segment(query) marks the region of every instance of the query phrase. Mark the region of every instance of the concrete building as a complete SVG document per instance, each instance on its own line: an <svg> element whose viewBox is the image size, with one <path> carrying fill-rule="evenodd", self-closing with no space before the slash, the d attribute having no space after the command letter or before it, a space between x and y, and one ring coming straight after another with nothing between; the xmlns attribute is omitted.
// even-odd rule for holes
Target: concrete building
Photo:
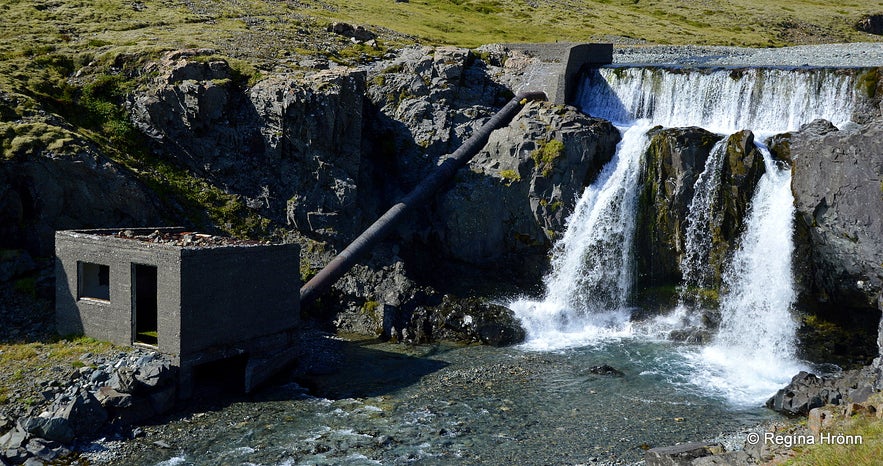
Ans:
<svg viewBox="0 0 883 466"><path fill-rule="evenodd" d="M63 335L80 334L121 345L144 345L171 356L179 365L181 397L187 397L201 369L222 363L225 372L241 373L242 388L247 392L293 358L299 315L299 250L297 245L271 245L185 232L179 228L60 231L56 233L56 312L58 332Z"/></svg>

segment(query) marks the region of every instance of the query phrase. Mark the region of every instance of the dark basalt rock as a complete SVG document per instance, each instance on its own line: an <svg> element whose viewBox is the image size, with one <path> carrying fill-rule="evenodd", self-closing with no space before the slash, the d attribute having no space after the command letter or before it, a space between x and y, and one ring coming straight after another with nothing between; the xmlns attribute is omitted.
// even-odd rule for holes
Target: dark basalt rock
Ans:
<svg viewBox="0 0 883 466"><path fill-rule="evenodd" d="M859 20L855 25L856 30L876 35L883 35L883 14L871 14L873 15L868 15Z"/></svg>
<svg viewBox="0 0 883 466"><path fill-rule="evenodd" d="M822 123L815 122L792 135L791 150L793 158L792 185L795 201L798 251L805 251L798 258L796 270L802 302L823 319L872 332L881 317L880 299L883 292L883 244L880 240L883 236L883 197L883 157L883 120L878 119L869 124L835 132ZM864 355L866 360L883 353L883 342L878 341L876 354L869 354L866 348L854 352Z"/></svg>
<svg viewBox="0 0 883 466"><path fill-rule="evenodd" d="M469 342L479 342L494 346L506 346L521 343L526 336L525 332L511 310L499 305L483 302L475 298L460 299L446 295L441 305L431 308L423 307L415 311L411 318L405 333L405 339L414 343L426 343L438 340Z"/></svg>
<svg viewBox="0 0 883 466"><path fill-rule="evenodd" d="M828 376L822 377L803 371L794 376L789 384L780 390L765 403L766 407L785 414L794 415L806 415L814 408L830 404L838 405L845 402L853 402L858 403L865 402L874 391L875 374L872 368L868 367L858 370L847 371L836 377Z"/></svg>
<svg viewBox="0 0 883 466"><path fill-rule="evenodd" d="M626 375L623 372L607 364L602 364L602 365L591 367L589 370L590 373L598 375L617 377L622 377Z"/></svg>

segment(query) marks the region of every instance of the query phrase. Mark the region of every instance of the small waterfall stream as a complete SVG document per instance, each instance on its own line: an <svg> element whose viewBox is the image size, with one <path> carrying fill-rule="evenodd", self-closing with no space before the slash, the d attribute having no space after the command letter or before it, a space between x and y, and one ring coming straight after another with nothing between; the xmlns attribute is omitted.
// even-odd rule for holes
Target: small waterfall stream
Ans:
<svg viewBox="0 0 883 466"><path fill-rule="evenodd" d="M655 124L667 127L699 126L725 136L744 129L753 130L759 142L774 134L795 130L814 119L824 118L840 126L849 121L855 104L852 76L827 70L796 70L762 69L693 71L652 68L612 68L598 70L587 77L580 96L585 113L615 122L624 133L616 156L580 198L565 233L553 250L552 271L546 281L546 293L542 300L522 299L510 304L529 332L527 348L550 349L596 344L606 340L640 335L661 338L691 314L681 306L673 317L662 317L643 323L630 322L629 299L632 289L632 261L629 257L635 226L626 216L634 215L640 160L648 145L646 131ZM794 355L796 325L792 307L795 297L791 263L794 207L788 167L779 167L760 143L766 170L754 193L741 237L724 272L720 309L722 321L714 341L705 347L679 348L693 369L692 384L718 393L737 404L760 403L802 367ZM687 222L686 253L682 260L685 286L708 286L709 206L718 189L726 140L714 148L698 181Z"/></svg>
<svg viewBox="0 0 883 466"><path fill-rule="evenodd" d="M680 266L683 276L683 287L708 288L711 284L711 272L709 268L709 263L712 245L710 230L712 206L720 188L721 169L725 155L726 140L720 140L712 149L706 162L705 168L698 178L694 186L694 195L690 205L686 220L687 226L684 239L685 245L685 251Z"/></svg>
<svg viewBox="0 0 883 466"><path fill-rule="evenodd" d="M646 132L649 127L645 124L637 124L628 128L613 160L605 166L595 183L584 191L569 221L571 226L556 245L552 257L552 273L546 277L547 296L543 302L521 303L532 307L533 311L520 313L523 323L532 334L544 334L550 337L534 341L540 343L552 341L560 343L572 335L582 336L594 330L612 336L626 330L622 325L628 325L628 313L623 312L632 288L633 254L632 250L641 154L645 151L648 143Z"/></svg>

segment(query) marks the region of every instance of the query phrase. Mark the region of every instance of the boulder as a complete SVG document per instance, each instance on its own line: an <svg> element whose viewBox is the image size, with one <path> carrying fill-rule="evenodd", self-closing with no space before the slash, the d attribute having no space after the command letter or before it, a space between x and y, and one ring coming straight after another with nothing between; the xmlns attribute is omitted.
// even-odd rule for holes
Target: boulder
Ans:
<svg viewBox="0 0 883 466"><path fill-rule="evenodd" d="M21 426L17 426L1 436L0 437L0 452L17 449L22 447L28 439L29 435L28 431Z"/></svg>
<svg viewBox="0 0 883 466"><path fill-rule="evenodd" d="M883 216L876 214L883 211L883 185L879 179L883 169L883 121L878 121L858 128L841 131L817 131L818 124L803 129L792 134L791 151L794 160L792 185L798 222L808 231L807 240L811 254L811 266L802 279L808 282L816 301L836 315L847 313L870 316L877 323L877 299L883 289L883 276L880 265L883 261Z"/></svg>
<svg viewBox="0 0 883 466"><path fill-rule="evenodd" d="M839 391L834 389L822 379L811 373L802 371L793 377L791 382L785 388L781 389L771 398L766 403L766 407L777 411L792 415L807 415L811 409L822 407L827 404L838 404L842 397Z"/></svg>
<svg viewBox="0 0 883 466"><path fill-rule="evenodd" d="M832 425L835 421L834 412L829 409L818 407L810 410L807 419L807 426L814 435L818 435L823 430Z"/></svg>
<svg viewBox="0 0 883 466"><path fill-rule="evenodd" d="M138 383L135 377L136 369L124 365L116 369L107 382L107 386L118 392L126 394L136 393L135 392L138 386Z"/></svg>
<svg viewBox="0 0 883 466"><path fill-rule="evenodd" d="M861 18L855 25L856 30L867 33L877 35L883 35L883 14L869 14Z"/></svg>
<svg viewBox="0 0 883 466"><path fill-rule="evenodd" d="M414 343L427 343L441 340L465 342L479 342L494 346L506 346L521 343L526 335L514 313L507 308L473 298L460 299L447 294L440 305L433 307L420 307L411 315L407 325L407 341Z"/></svg>
<svg viewBox="0 0 883 466"><path fill-rule="evenodd" d="M108 417L107 411L102 406L100 402L89 392L80 388L72 401L60 410L56 412L61 418L66 419L77 436L85 436L97 433L103 426Z"/></svg>
<svg viewBox="0 0 883 466"><path fill-rule="evenodd" d="M618 377L623 377L625 374L621 371L607 364L602 364L602 365L591 367L588 371L593 374L600 375Z"/></svg>
<svg viewBox="0 0 883 466"><path fill-rule="evenodd" d="M46 462L51 462L70 454L70 450L65 447L60 443L40 438L33 438L28 443L25 450L38 460Z"/></svg>
<svg viewBox="0 0 883 466"><path fill-rule="evenodd" d="M70 444L76 436L76 434L69 420L66 418L58 416L49 416L45 417L29 417L18 421L22 431L37 437L59 442L63 444Z"/></svg>
<svg viewBox="0 0 883 466"><path fill-rule="evenodd" d="M716 443L708 443L694 442L674 446L653 448L646 451L644 457L645 464L648 466L691 466L696 459L718 454L723 452L723 446Z"/></svg>
<svg viewBox="0 0 883 466"><path fill-rule="evenodd" d="M175 376L176 374L169 360L165 358L158 357L158 353L150 356L145 356L140 359L137 364L137 369L134 374L135 381L140 385L138 387L141 392L149 393L174 384L176 380Z"/></svg>
<svg viewBox="0 0 883 466"><path fill-rule="evenodd" d="M109 386L105 386L99 388L95 395L97 399L104 408L126 408L132 405L132 395L125 393L121 393Z"/></svg>

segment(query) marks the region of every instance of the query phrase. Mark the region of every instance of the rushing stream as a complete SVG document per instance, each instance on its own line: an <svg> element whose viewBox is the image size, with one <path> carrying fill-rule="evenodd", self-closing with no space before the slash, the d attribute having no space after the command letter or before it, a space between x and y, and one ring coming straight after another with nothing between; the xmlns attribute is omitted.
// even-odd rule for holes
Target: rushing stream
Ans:
<svg viewBox="0 0 883 466"><path fill-rule="evenodd" d="M166 465L271 465L466 464L477 465L532 464L629 464L641 460L646 448L704 439L711 440L771 419L772 413L755 407L736 407L719 397L709 396L690 383L691 361L679 355L674 344L621 339L557 351L530 351L520 348L442 345L415 347L372 341L339 342L345 359L338 373L313 379L309 384L312 393L321 393L323 397L312 396L295 383L265 390L253 398L204 408L166 424L149 429L142 448L117 463ZM622 377L594 374L593 367L606 363L624 372ZM168 445L153 444L160 438Z"/></svg>
<svg viewBox="0 0 883 466"><path fill-rule="evenodd" d="M624 135L616 155L580 198L562 239L555 245L545 296L509 302L528 332L528 342L516 348L442 345L414 347L369 341L342 342L331 338L343 364L338 372L304 381L310 392L293 383L266 390L255 397L197 411L152 429L142 448L123 457L147 464L522 464L631 463L642 460L645 448L726 437L774 417L761 403L805 365L794 357L794 287L791 269L793 208L788 168L776 164L762 146L766 170L751 201L745 229L724 273L720 331L706 346L665 341L668 332L695 318L695 311L682 305L670 315L637 322L632 320L633 245L640 162L651 126L700 126L724 136L745 128L754 131L759 142L771 134L794 130L818 117L840 124L848 122L854 105L851 76L827 70L789 70L767 69L692 71L651 68L610 68L591 73L581 94L584 112L616 122ZM724 150L717 147L696 184L686 235L685 285L705 286L707 278L707 205L714 192ZM622 371L622 376L596 373L604 363Z"/></svg>

